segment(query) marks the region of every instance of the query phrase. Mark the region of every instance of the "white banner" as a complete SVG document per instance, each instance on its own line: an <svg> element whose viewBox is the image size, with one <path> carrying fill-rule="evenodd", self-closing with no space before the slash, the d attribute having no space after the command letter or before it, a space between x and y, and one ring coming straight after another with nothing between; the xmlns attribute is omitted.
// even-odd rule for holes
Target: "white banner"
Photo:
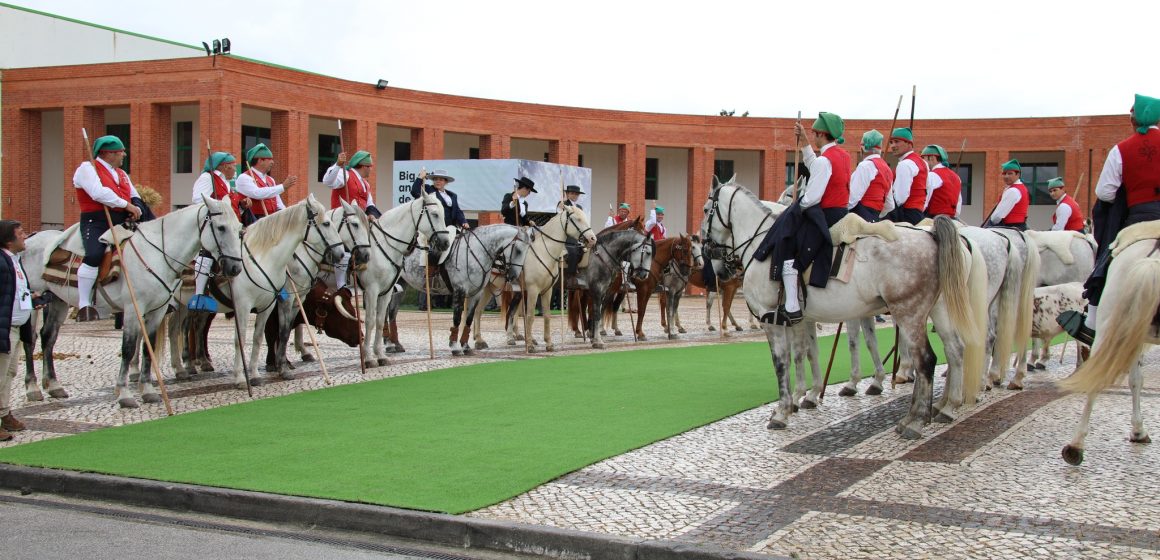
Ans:
<svg viewBox="0 0 1160 560"><path fill-rule="evenodd" d="M592 170L588 168L529 160L511 159L502 160L487 159L483 160L415 160L394 162L394 190L392 198L395 206L411 202L411 187L420 170L425 168L429 174L438 169L453 177L454 181L448 184L447 189L457 194L460 208L465 212L480 211L491 211L498 212L504 195L512 192L517 178L528 177L535 182L536 192L528 196L529 210L533 212L555 212L557 203L562 199L562 187L568 185L579 185L584 193L577 202L585 208L589 208L589 199L591 192Z"/></svg>

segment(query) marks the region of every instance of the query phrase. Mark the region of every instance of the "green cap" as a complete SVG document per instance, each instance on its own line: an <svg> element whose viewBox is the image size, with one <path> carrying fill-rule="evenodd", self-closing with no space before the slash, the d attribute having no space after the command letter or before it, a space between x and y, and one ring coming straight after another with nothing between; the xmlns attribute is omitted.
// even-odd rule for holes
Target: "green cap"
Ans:
<svg viewBox="0 0 1160 560"><path fill-rule="evenodd" d="M126 149L123 143L117 136L111 135L107 135L97 138L94 142L92 155L94 158L98 156L99 152L104 151L121 151Z"/></svg>
<svg viewBox="0 0 1160 560"><path fill-rule="evenodd" d="M1017 159L1012 159L1002 164L1001 171L1007 171L1011 170L1021 172L1021 166Z"/></svg>
<svg viewBox="0 0 1160 560"><path fill-rule="evenodd" d="M367 151L360 150L355 153L348 162L345 168L350 169L356 167L361 164L369 165L373 165L373 159L370 153Z"/></svg>
<svg viewBox="0 0 1160 560"><path fill-rule="evenodd" d="M619 204L619 208L624 209L629 209L631 208L630 204L626 202L623 202Z"/></svg>
<svg viewBox="0 0 1160 560"><path fill-rule="evenodd" d="M911 129L907 127L903 127L899 128L895 128L892 133L891 139L899 139L907 141L913 143L913 135Z"/></svg>
<svg viewBox="0 0 1160 560"><path fill-rule="evenodd" d="M941 163L947 164L949 159L947 153L944 148L938 145L928 145L922 150L921 155L925 156L928 155L937 155Z"/></svg>
<svg viewBox="0 0 1160 560"><path fill-rule="evenodd" d="M252 161L258 158L272 158L274 157L270 149L263 143L259 143L248 151L246 152L246 161Z"/></svg>
<svg viewBox="0 0 1160 560"><path fill-rule="evenodd" d="M1048 189L1057 188L1061 188L1065 186L1064 181L1062 177L1057 177L1049 180L1048 179L1047 186Z"/></svg>
<svg viewBox="0 0 1160 560"><path fill-rule="evenodd" d="M665 212L665 208L660 206L657 206L655 209L656 213L659 214L664 214Z"/></svg>
<svg viewBox="0 0 1160 560"><path fill-rule="evenodd" d="M1160 99L1153 98L1136 93L1132 112L1137 126L1136 131L1141 134L1146 134L1149 127L1157 124L1160 120Z"/></svg>
<svg viewBox="0 0 1160 560"><path fill-rule="evenodd" d="M825 112L820 112L818 118L813 124L811 128L814 130L828 132L835 140L839 144L844 143L843 135L845 126L842 118L837 114Z"/></svg>
<svg viewBox="0 0 1160 560"><path fill-rule="evenodd" d="M884 137L881 132L880 132L875 129L872 129L863 134L862 139L862 143L863 149L868 151L873 148L881 148Z"/></svg>
<svg viewBox="0 0 1160 560"><path fill-rule="evenodd" d="M207 158L203 171L206 172L211 172L223 163L231 163L237 161L232 154L225 152L215 152Z"/></svg>

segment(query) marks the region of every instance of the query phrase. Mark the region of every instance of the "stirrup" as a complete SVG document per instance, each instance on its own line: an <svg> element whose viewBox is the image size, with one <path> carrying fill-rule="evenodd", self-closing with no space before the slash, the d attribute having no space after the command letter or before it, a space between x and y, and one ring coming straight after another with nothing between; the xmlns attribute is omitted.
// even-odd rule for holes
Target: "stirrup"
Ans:
<svg viewBox="0 0 1160 560"><path fill-rule="evenodd" d="M213 298L209 296L201 294L195 294L190 300L187 305L188 311L210 313L217 313L218 309L218 302Z"/></svg>
<svg viewBox="0 0 1160 560"><path fill-rule="evenodd" d="M802 311L790 312L786 311L783 304L776 310L765 313L759 320L761 323L770 324L781 326L793 326L802 321L804 317Z"/></svg>
<svg viewBox="0 0 1160 560"><path fill-rule="evenodd" d="M77 322L87 322L100 320L99 314L96 308L90 305L82 308L78 310L76 317Z"/></svg>

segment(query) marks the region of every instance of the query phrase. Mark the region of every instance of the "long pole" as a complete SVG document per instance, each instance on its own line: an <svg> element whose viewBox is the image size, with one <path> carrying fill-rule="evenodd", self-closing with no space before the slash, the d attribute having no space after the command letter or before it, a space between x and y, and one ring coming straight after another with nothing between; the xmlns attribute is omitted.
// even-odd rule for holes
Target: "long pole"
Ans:
<svg viewBox="0 0 1160 560"><path fill-rule="evenodd" d="M366 376L366 357L364 343L364 333L359 307L359 301L355 268L353 261L353 254L351 254L347 263L353 301L352 306L354 308L356 321L359 325L359 359L360 375ZM347 202L353 204L350 194L348 177L346 169L340 168L339 172L342 176ZM342 119L336 119L339 135L340 153L345 153L342 129ZM341 288L341 286L336 286L336 290ZM302 319L306 320L305 315Z"/></svg>
<svg viewBox="0 0 1160 560"><path fill-rule="evenodd" d="M235 311L235 316L233 321L233 325L235 333L235 340L242 363L243 367L243 378L246 385L247 395L251 398L253 397L252 386L250 382L248 367L246 363L243 340L240 327L239 320L240 313ZM207 136L206 140L207 160L212 156L211 142ZM248 169L248 162L246 162L247 167ZM232 207L232 201L230 203Z"/></svg>
<svg viewBox="0 0 1160 560"><path fill-rule="evenodd" d="M911 107L910 114L909 123L909 127L913 134L914 126L915 102L916 98L916 85L912 85Z"/></svg>
<svg viewBox="0 0 1160 560"><path fill-rule="evenodd" d="M957 173L961 166L963 157L964 157L965 148L967 144L967 140L968 139L964 138L955 164L955 172Z"/></svg>
<svg viewBox="0 0 1160 560"><path fill-rule="evenodd" d="M792 173L792 182L791 186L792 192L790 204L797 200L798 186L798 171L801 145L801 134L798 133L797 128L801 121L801 111L799 110L797 114L797 118L795 122L795 136L794 159ZM719 291L718 296L722 296ZM721 318L724 322L724 317Z"/></svg>
<svg viewBox="0 0 1160 560"><path fill-rule="evenodd" d="M836 350L843 327L844 323L839 322L836 333L835 332L833 345L831 349L831 355L828 362L820 395L819 400L824 399L825 392L828 385L830 374L836 353ZM857 359L857 356L851 356L851 359Z"/></svg>
<svg viewBox="0 0 1160 560"><path fill-rule="evenodd" d="M900 95L898 101L891 124L890 128L887 134L887 144L889 144L889 140L892 135L897 123L897 121L903 99L903 95Z"/></svg>
<svg viewBox="0 0 1160 560"><path fill-rule="evenodd" d="M123 275L133 306L135 315L138 320L145 346L151 362L151 368L157 380L162 398L168 415L172 416L174 412L170 402L164 380L161 374L148 332L145 325L135 293L130 275L125 271ZM112 222L111 215L107 206L103 206L105 215L113 241L115 250L123 266L127 264L120 244L119 237ZM87 150L86 155L92 154L92 148L86 129L82 128L82 132ZM94 157L91 162L95 169L99 164Z"/></svg>
<svg viewBox="0 0 1160 560"><path fill-rule="evenodd" d="M323 377L327 385L333 384L329 374L319 345L310 324L301 299L299 294L297 285L290 274L289 267L286 267L286 274L291 283L293 295L302 319L304 323L304 328L310 337L311 343L317 351L318 359ZM357 310L357 302L354 302L354 306ZM362 333L360 328L360 337L361 339ZM360 357L360 364L363 360Z"/></svg>
<svg viewBox="0 0 1160 560"><path fill-rule="evenodd" d="M564 324L567 319L565 295L565 275L564 260L567 253L567 248L561 255L559 261L559 282L560 286L559 291L560 296L559 303L561 313L560 320L560 344L562 349L565 341L564 334ZM562 199L561 204L566 200L565 180L562 172L560 182ZM562 205L560 210L563 211Z"/></svg>
<svg viewBox="0 0 1160 560"><path fill-rule="evenodd" d="M531 347L532 335L528 328L530 323L527 319L528 301L530 294L526 291L525 270L521 270L519 281L522 313L525 324L525 352L531 354ZM521 227L520 220L523 202L519 197L518 192L518 187L513 192L512 198L515 203L514 214L515 224L517 228ZM546 339L551 333L545 333ZM550 309L545 311L550 313Z"/></svg>

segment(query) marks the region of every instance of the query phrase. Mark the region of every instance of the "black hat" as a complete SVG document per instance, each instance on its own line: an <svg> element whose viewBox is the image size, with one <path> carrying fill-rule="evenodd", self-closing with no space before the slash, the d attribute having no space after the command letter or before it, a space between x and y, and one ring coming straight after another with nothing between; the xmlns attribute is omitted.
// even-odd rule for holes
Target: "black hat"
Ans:
<svg viewBox="0 0 1160 560"><path fill-rule="evenodd" d="M521 177L512 179L517 182L517 188L526 188L530 190L534 193L539 192L535 189L535 185L534 181L529 178L525 177Z"/></svg>
<svg viewBox="0 0 1160 560"><path fill-rule="evenodd" d="M584 193L581 187L577 185L569 185L565 187L565 192L570 193L574 192L577 193Z"/></svg>

